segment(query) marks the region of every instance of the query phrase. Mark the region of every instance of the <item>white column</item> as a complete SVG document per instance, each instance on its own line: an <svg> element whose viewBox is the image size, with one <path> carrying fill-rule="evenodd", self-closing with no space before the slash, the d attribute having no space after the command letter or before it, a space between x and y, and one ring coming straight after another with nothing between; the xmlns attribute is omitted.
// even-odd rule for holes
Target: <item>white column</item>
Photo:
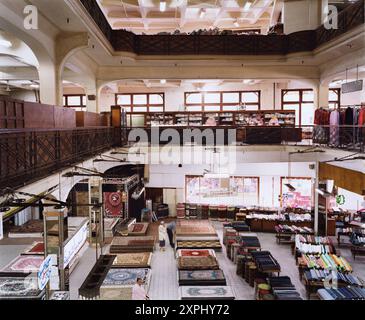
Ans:
<svg viewBox="0 0 365 320"><path fill-rule="evenodd" d="M328 84L323 83L319 83L314 91L314 104L316 109L322 107L326 107L328 106L329 94L329 88Z"/></svg>
<svg viewBox="0 0 365 320"><path fill-rule="evenodd" d="M0 240L4 239L3 238L3 214L4 213L0 212Z"/></svg>
<svg viewBox="0 0 365 320"><path fill-rule="evenodd" d="M314 232L316 236L318 233L318 229L319 211L319 196L317 192L315 191L314 194ZM316 174L315 181L315 190L317 189L319 188L319 163L320 162L316 161L315 168L315 176Z"/></svg>
<svg viewBox="0 0 365 320"><path fill-rule="evenodd" d="M40 62L39 70L40 94L40 100L42 104L58 105L62 106L62 102L61 89L62 83L60 79L57 66L48 60L47 62Z"/></svg>
<svg viewBox="0 0 365 320"><path fill-rule="evenodd" d="M90 84L85 87L85 92L87 99L86 104L88 113L89 112L99 113L99 108L98 101L99 103L98 91L96 87L96 83L95 82ZM88 97L90 96L94 96L95 98L95 100L90 100Z"/></svg>

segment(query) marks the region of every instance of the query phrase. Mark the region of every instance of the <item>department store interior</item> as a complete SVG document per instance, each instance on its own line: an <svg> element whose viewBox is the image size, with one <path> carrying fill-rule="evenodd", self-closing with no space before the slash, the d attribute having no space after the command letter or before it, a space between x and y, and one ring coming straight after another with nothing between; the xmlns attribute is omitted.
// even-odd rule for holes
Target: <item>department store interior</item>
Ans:
<svg viewBox="0 0 365 320"><path fill-rule="evenodd" d="M0 0L0 300L138 300L135 287L151 300L365 300L365 41L364 0L203 0L160 1L144 0Z"/></svg>

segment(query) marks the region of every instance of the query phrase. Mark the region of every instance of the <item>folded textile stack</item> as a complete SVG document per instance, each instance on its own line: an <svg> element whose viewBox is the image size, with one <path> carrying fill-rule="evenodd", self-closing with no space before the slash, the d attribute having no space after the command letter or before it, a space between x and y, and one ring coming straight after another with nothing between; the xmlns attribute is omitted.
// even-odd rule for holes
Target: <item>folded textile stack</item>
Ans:
<svg viewBox="0 0 365 320"><path fill-rule="evenodd" d="M210 255L208 256L179 256L177 260L178 268L180 270L219 270L219 266L218 262L216 258Z"/></svg>
<svg viewBox="0 0 365 320"><path fill-rule="evenodd" d="M358 277L351 274L346 274L341 272L325 270L321 270L311 269L312 270L308 270L304 271L304 277L309 281L323 281L331 275L332 279L337 278L338 282L340 282L355 286L361 286L359 287L365 286L365 281L362 279Z"/></svg>
<svg viewBox="0 0 365 320"><path fill-rule="evenodd" d="M312 217L310 213L300 214L292 212L293 213L286 214L286 220L293 221L293 222L298 221L311 221L312 219Z"/></svg>
<svg viewBox="0 0 365 320"><path fill-rule="evenodd" d="M268 282L271 288L272 292L274 296L277 300L302 300L294 285L292 283L290 278L286 276L282 276L280 277L270 277L268 278Z"/></svg>
<svg viewBox="0 0 365 320"><path fill-rule="evenodd" d="M273 257L269 251L256 251L251 253L254 261L258 268L260 272L280 272L280 266L277 260Z"/></svg>
<svg viewBox="0 0 365 320"><path fill-rule="evenodd" d="M347 262L345 258L336 256L335 254L324 254L313 256L315 255L302 254L301 258L300 259L300 264L304 265L309 268L312 269L312 268L319 269L336 269L339 271L348 272L352 272L352 268L350 264Z"/></svg>
<svg viewBox="0 0 365 320"><path fill-rule="evenodd" d="M246 248L261 248L261 245L259 240L258 237L254 236L250 236L246 235L248 236L239 236L237 240L240 245Z"/></svg>
<svg viewBox="0 0 365 320"><path fill-rule="evenodd" d="M238 232L230 226L230 224L226 225L224 225L223 232L223 244L226 245L228 244L226 243L232 243L236 242L236 238L238 234Z"/></svg>
<svg viewBox="0 0 365 320"><path fill-rule="evenodd" d="M332 245L332 242L329 237L325 237L309 235L296 235L296 241L299 241L303 243L317 244Z"/></svg>
<svg viewBox="0 0 365 320"><path fill-rule="evenodd" d="M334 253L334 249L332 245L322 245L318 244L318 245L303 243L298 241L298 243L296 240L296 251L297 249L300 253L319 254L325 254Z"/></svg>
<svg viewBox="0 0 365 320"><path fill-rule="evenodd" d="M286 220L286 216L283 214L266 214L256 213L252 213L248 215L247 214L246 219L255 219L262 220L279 221L284 221Z"/></svg>
<svg viewBox="0 0 365 320"><path fill-rule="evenodd" d="M353 245L358 246L365 246L365 235L361 233L355 233L355 232L351 234L350 240Z"/></svg>
<svg viewBox="0 0 365 320"><path fill-rule="evenodd" d="M342 287L344 288L332 289L319 289L318 292L319 297L323 300L365 300L365 288L351 287Z"/></svg>
<svg viewBox="0 0 365 320"><path fill-rule="evenodd" d="M300 227L293 225L284 225L280 224L276 226L275 227L276 232L281 233L296 233L300 234L300 233L304 234L308 234L313 233L313 229L308 227Z"/></svg>
<svg viewBox="0 0 365 320"><path fill-rule="evenodd" d="M231 227L237 231L242 232L248 232L250 231L250 227L245 223L247 222L241 221L235 221L230 223Z"/></svg>

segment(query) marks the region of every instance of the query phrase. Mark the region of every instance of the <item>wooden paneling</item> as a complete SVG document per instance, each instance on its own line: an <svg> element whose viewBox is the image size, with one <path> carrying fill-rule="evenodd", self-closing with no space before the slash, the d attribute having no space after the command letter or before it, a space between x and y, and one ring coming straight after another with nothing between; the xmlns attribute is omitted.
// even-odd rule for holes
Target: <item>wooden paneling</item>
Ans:
<svg viewBox="0 0 365 320"><path fill-rule="evenodd" d="M21 101L0 97L0 129L8 128L9 129L24 128L24 106Z"/></svg>
<svg viewBox="0 0 365 320"><path fill-rule="evenodd" d="M325 163L320 163L319 168L319 180L333 180L336 186L347 190L361 195L365 195L365 174L360 172L348 169L335 166Z"/></svg>
<svg viewBox="0 0 365 320"><path fill-rule="evenodd" d="M0 129L41 129L64 128L76 128L76 118L75 111L72 109L43 104L22 101L6 97L0 97Z"/></svg>
<svg viewBox="0 0 365 320"><path fill-rule="evenodd" d="M103 118L101 114L83 111L77 111L76 114L76 126L79 127L95 127L102 126L103 122Z"/></svg>
<svg viewBox="0 0 365 320"><path fill-rule="evenodd" d="M55 117L54 106L36 103L24 102L25 127L26 128L37 128L48 129L55 128Z"/></svg>

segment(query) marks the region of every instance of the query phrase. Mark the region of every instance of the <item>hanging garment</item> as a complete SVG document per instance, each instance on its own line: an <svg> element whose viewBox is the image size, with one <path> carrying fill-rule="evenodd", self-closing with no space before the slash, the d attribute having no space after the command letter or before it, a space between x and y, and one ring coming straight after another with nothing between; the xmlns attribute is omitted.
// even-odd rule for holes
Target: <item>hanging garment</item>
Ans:
<svg viewBox="0 0 365 320"><path fill-rule="evenodd" d="M327 110L320 108L321 109L316 109L314 117L314 125L315 125L313 133L313 142L316 143L323 144L327 144L328 142L328 128L324 126L330 125L329 124L329 113Z"/></svg>
<svg viewBox="0 0 365 320"><path fill-rule="evenodd" d="M339 144L339 128L340 114L338 110L333 110L330 115L330 144L336 146L340 145Z"/></svg>
<svg viewBox="0 0 365 320"><path fill-rule="evenodd" d="M354 112L353 108L349 107L345 110L345 125L353 125L354 123Z"/></svg>

